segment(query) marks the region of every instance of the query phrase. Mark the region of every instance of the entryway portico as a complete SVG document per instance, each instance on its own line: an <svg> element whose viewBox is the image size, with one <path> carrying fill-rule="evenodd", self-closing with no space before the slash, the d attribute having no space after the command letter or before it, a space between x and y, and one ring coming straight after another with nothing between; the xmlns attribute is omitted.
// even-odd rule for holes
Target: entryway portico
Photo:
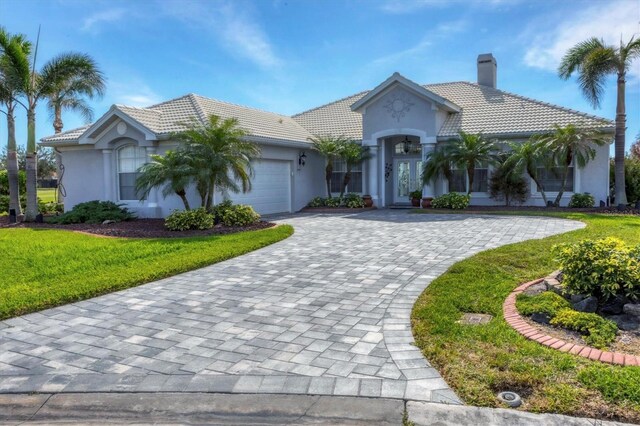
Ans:
<svg viewBox="0 0 640 426"><path fill-rule="evenodd" d="M460 107L395 72L388 79L352 105L351 109L362 114L363 145L369 148L371 157L366 164L367 184L365 190L372 198L375 205L382 207L394 204L410 204L409 192L421 189L423 198L436 196L435 185L432 181L422 186L421 172L423 164L428 156L436 147L438 131L450 113L459 112Z"/></svg>

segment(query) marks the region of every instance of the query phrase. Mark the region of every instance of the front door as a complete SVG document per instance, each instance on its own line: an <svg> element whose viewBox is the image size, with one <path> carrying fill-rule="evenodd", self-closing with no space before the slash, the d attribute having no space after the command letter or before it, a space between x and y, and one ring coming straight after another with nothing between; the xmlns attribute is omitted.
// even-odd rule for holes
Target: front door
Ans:
<svg viewBox="0 0 640 426"><path fill-rule="evenodd" d="M422 170L422 160L419 158L403 158L394 160L394 183L393 204L407 204L411 202L409 195L411 191L417 190L422 188L421 176Z"/></svg>

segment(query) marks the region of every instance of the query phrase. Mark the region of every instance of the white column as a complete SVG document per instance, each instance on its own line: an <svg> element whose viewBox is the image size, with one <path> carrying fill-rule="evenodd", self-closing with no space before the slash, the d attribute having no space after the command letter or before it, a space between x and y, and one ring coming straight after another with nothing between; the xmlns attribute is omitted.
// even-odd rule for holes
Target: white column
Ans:
<svg viewBox="0 0 640 426"><path fill-rule="evenodd" d="M369 153L371 154L371 158L368 161L369 166L368 169L368 185L369 195L371 196L375 206L379 206L378 181L379 183L378 162L378 145L370 145L369 148Z"/></svg>
<svg viewBox="0 0 640 426"><path fill-rule="evenodd" d="M158 205L158 188L154 186L149 193L147 199L147 206L151 208L156 208ZM151 162L152 160L151 156L156 153L156 147L146 147L147 162Z"/></svg>
<svg viewBox="0 0 640 426"><path fill-rule="evenodd" d="M427 159L429 154L435 150L435 143L426 142L426 143L421 141L423 167ZM423 185L422 198L431 198L435 197L435 181L431 181Z"/></svg>
<svg viewBox="0 0 640 426"><path fill-rule="evenodd" d="M114 174L116 170L113 166L112 157L113 150L109 149L102 149L103 159L103 169L104 191L103 195L104 201L115 201L113 189Z"/></svg>

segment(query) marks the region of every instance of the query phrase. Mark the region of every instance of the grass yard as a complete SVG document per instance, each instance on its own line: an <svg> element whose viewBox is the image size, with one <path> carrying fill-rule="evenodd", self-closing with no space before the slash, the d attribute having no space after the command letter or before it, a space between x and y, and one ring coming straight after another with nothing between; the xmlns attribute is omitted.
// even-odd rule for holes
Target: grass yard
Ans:
<svg viewBox="0 0 640 426"><path fill-rule="evenodd" d="M11 317L127 288L222 261L257 249L287 238L293 233L293 227L284 225L268 229L218 236L160 239L127 239L94 237L64 230L16 229L0 229L0 269L2 276L0 283L0 319Z"/></svg>
<svg viewBox="0 0 640 426"><path fill-rule="evenodd" d="M51 203L56 202L56 193L57 189L53 188L38 188L37 191L37 195L40 200L45 203Z"/></svg>
<svg viewBox="0 0 640 426"><path fill-rule="evenodd" d="M504 390L514 390L524 398L522 409L537 412L551 412L600 418L612 418L640 423L640 367L626 367L612 366L559 352L524 338L506 324L502 314L502 304L508 294L521 283L542 277L556 269L557 265L551 253L551 247L556 244L590 238L613 236L634 244L640 243L640 217L565 213L556 213L549 215L582 221L588 224L586 228L561 235L511 245L483 252L454 265L425 290L414 306L412 316L413 331L417 344L427 358L466 403L479 406L499 406L495 393ZM496 316L488 325L466 326L457 323L463 313L484 313Z"/></svg>

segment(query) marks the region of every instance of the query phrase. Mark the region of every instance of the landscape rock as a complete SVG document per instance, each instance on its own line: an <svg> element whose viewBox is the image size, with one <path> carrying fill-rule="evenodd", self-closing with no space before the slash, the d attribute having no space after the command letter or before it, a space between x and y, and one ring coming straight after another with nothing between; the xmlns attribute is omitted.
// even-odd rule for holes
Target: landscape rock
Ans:
<svg viewBox="0 0 640 426"><path fill-rule="evenodd" d="M543 282L537 284L529 286L523 293L530 296L534 296L539 294L547 290L547 285Z"/></svg>
<svg viewBox="0 0 640 426"><path fill-rule="evenodd" d="M545 313L534 313L530 316L531 320L541 324L550 324L550 319L551 319L549 315Z"/></svg>
<svg viewBox="0 0 640 426"><path fill-rule="evenodd" d="M584 294L572 294L571 296L570 294L570 299L571 303L576 303L580 302L589 297L588 295Z"/></svg>
<svg viewBox="0 0 640 426"><path fill-rule="evenodd" d="M626 314L635 316L639 318L640 318L640 303L628 303L623 306L623 312Z"/></svg>
<svg viewBox="0 0 640 426"><path fill-rule="evenodd" d="M624 314L619 315L613 315L605 317L607 319L612 321L616 323L619 329L625 331L640 331L640 318L632 315Z"/></svg>
<svg viewBox="0 0 640 426"><path fill-rule="evenodd" d="M627 298L620 295L608 300L601 306L600 311L601 313L606 315L613 314L622 314L624 305L628 302Z"/></svg>
<svg viewBox="0 0 640 426"><path fill-rule="evenodd" d="M595 296L591 296L579 302L573 304L573 309L578 310L576 311L591 313L595 313L598 307L598 300Z"/></svg>
<svg viewBox="0 0 640 426"><path fill-rule="evenodd" d="M107 225L116 223L116 221L114 220L104 220L102 223L102 225Z"/></svg>

